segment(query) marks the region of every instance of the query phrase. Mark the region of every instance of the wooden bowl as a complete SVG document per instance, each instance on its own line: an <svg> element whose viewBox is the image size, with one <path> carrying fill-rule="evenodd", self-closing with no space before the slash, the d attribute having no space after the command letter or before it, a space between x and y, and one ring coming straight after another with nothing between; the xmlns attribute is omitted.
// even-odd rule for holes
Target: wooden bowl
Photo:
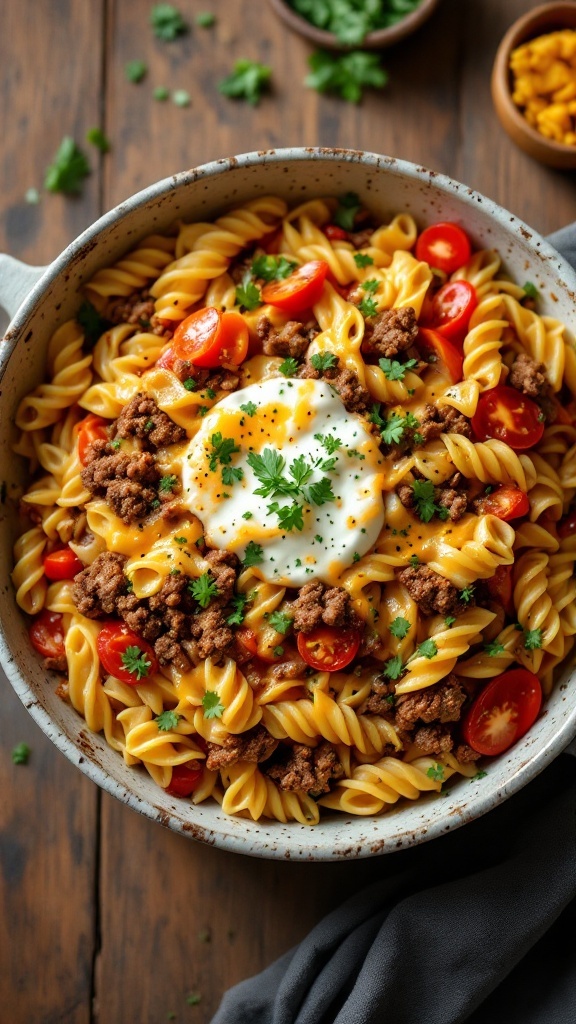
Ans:
<svg viewBox="0 0 576 1024"><path fill-rule="evenodd" d="M517 47L528 40L547 33L567 28L576 30L576 2L565 1L540 6L530 11L514 23L503 38L497 51L492 73L491 90L496 112L505 130L517 145L532 157L549 166L561 169L576 169L576 146L561 143L548 139L530 125L513 101L511 92L512 78L509 66L510 54Z"/></svg>
<svg viewBox="0 0 576 1024"><path fill-rule="evenodd" d="M428 19L440 0L422 0L417 8L392 26L369 33L361 43L349 48L337 39L335 34L316 27L299 14L284 0L269 0L270 5L276 13L288 26L292 30L305 37L315 44L325 49L339 50L354 49L382 49L393 45L419 28Z"/></svg>

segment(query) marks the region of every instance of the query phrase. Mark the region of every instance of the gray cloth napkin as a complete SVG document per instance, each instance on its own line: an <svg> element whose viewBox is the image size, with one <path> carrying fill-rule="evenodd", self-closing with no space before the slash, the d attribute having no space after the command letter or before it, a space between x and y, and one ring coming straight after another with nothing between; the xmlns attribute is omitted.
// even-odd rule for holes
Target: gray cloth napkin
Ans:
<svg viewBox="0 0 576 1024"><path fill-rule="evenodd" d="M524 790L479 820L423 846L386 856L381 862L383 879L348 900L325 918L294 948L258 975L227 991L211 1024L487 1024L576 1024L576 742ZM576 266L576 224L552 235L550 241Z"/></svg>

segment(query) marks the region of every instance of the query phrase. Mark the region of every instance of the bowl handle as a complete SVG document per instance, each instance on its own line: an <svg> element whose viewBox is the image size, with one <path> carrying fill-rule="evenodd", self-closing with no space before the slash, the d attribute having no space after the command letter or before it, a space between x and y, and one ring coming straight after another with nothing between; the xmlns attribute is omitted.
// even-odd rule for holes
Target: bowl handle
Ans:
<svg viewBox="0 0 576 1024"><path fill-rule="evenodd" d="M0 254L0 305L6 312L11 320L26 297L45 272L47 267L31 266L21 262L6 254Z"/></svg>

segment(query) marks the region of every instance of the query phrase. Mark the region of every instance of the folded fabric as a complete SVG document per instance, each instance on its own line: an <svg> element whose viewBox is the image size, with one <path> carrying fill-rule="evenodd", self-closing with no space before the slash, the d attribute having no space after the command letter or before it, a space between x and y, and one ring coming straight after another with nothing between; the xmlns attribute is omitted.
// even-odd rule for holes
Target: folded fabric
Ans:
<svg viewBox="0 0 576 1024"><path fill-rule="evenodd" d="M260 974L227 991L211 1024L486 1024L576 1024L576 743L570 748L520 793L482 818L453 833L416 848L388 855L382 859L382 880L360 892L322 920L302 942ZM576 225L550 236L553 244L576 266Z"/></svg>

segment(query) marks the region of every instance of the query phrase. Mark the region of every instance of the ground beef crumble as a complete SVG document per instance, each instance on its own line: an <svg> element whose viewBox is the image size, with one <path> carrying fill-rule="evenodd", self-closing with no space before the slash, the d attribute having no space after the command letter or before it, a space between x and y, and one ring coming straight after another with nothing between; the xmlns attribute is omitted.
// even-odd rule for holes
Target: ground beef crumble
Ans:
<svg viewBox="0 0 576 1024"><path fill-rule="evenodd" d="M525 353L520 353L516 357L511 367L507 383L537 402L548 424L555 422L557 415L557 408L553 396L553 392L546 375L545 365L535 361Z"/></svg>
<svg viewBox="0 0 576 1024"><path fill-rule="evenodd" d="M209 390L231 392L235 391L240 383L240 375L224 368L210 369L197 366L189 361L176 358L171 367L172 371L182 383L192 380L194 382L193 391L200 392Z"/></svg>
<svg viewBox="0 0 576 1024"><path fill-rule="evenodd" d="M338 365L323 371L317 370L310 362L306 362L299 371L299 376L304 379L326 379L329 383L338 393L344 405L348 412L364 414L372 405L372 399L369 393L361 384L356 374L348 369L340 369Z"/></svg>
<svg viewBox="0 0 576 1024"><path fill-rule="evenodd" d="M286 612L293 617L294 629L304 633L309 633L317 626L321 624L339 628L344 628L357 625L359 620L351 607L348 593L342 588L328 587L319 581L312 581L303 586L299 591L296 599L287 605Z"/></svg>
<svg viewBox="0 0 576 1024"><path fill-rule="evenodd" d="M467 605L460 600L459 591L451 582L425 565L407 567L399 572L398 577L399 582L403 584L412 598L418 605L423 614L428 615L436 613L446 616L459 614L472 604L473 597Z"/></svg>
<svg viewBox="0 0 576 1024"><path fill-rule="evenodd" d="M375 353L380 356L392 358L415 343L418 335L418 326L415 312L412 307L408 306L398 309L384 310L375 317L369 318L366 322L362 350L367 353Z"/></svg>
<svg viewBox="0 0 576 1024"><path fill-rule="evenodd" d="M275 328L266 316L261 316L256 325L256 332L262 343L263 352L267 355L274 356L292 357L297 359L301 358L311 342L319 332L318 324L314 320L304 323L297 321L289 321L280 328Z"/></svg>
<svg viewBox="0 0 576 1024"><path fill-rule="evenodd" d="M419 748L423 755L430 755L440 757L444 754L452 750L454 743L453 737L449 725L426 725L418 729L414 734L413 741Z"/></svg>
<svg viewBox="0 0 576 1024"><path fill-rule="evenodd" d="M168 338L172 336L173 331L155 315L155 301L147 287L136 291L126 297L112 298L108 301L105 311L105 318L113 324L134 324L149 332L161 337Z"/></svg>
<svg viewBox="0 0 576 1024"><path fill-rule="evenodd" d="M133 452L129 454L114 450L109 443L103 440L96 440L89 445L86 451L87 463L81 474L82 483L93 495L104 498L118 517L127 525L146 516L157 498L156 488L160 478L160 474L153 455L148 452Z"/></svg>
<svg viewBox="0 0 576 1024"><path fill-rule="evenodd" d="M450 406L438 407L428 403L419 419L418 431L423 439L423 444L437 439L443 433L456 433L467 437L471 437L471 428L469 420L457 410Z"/></svg>
<svg viewBox="0 0 576 1024"><path fill-rule="evenodd" d="M443 485L434 488L434 503L447 509L449 519L454 522L459 521L466 512L468 507L468 498L466 482L460 473L456 473L452 478ZM412 511L415 507L415 497L413 488L411 484L399 484L396 492L403 506Z"/></svg>
<svg viewBox="0 0 576 1024"><path fill-rule="evenodd" d="M322 742L318 747L312 748L299 743L290 748L282 748L280 755L277 751L272 763L264 767L264 772L277 783L280 789L286 791L302 791L316 793L324 793L330 790L330 781L341 778L344 772L335 750L329 742Z"/></svg>
<svg viewBox="0 0 576 1024"><path fill-rule="evenodd" d="M128 404L124 407L113 428L115 437L122 439L133 437L139 439L145 448L157 449L186 440L186 431L170 419L167 414L159 409L155 401L151 396L140 393L132 398Z"/></svg>
<svg viewBox="0 0 576 1024"><path fill-rule="evenodd" d="M277 747L278 742L262 725L258 725L246 732L239 735L229 735L224 738L222 746L208 741L207 748L206 768L211 771L217 771L223 768L229 767L240 761L259 763L268 759Z"/></svg>
<svg viewBox="0 0 576 1024"><path fill-rule="evenodd" d="M467 698L467 694L455 675L451 674L440 682L432 686L419 691L398 696L394 704L395 720L394 724L397 729L407 732L411 730L418 721L428 724L438 722L442 724L459 721L461 714L461 709Z"/></svg>

